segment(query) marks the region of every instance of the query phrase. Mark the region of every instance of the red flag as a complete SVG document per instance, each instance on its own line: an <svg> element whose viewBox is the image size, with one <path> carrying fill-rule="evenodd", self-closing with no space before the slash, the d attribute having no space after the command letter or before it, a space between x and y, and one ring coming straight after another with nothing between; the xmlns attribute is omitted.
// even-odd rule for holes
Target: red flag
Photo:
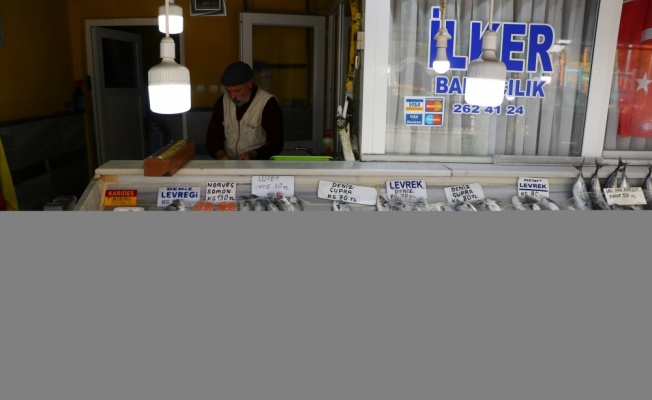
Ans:
<svg viewBox="0 0 652 400"><path fill-rule="evenodd" d="M618 39L618 73L620 114L618 134L622 136L648 137L652 138L652 75L652 7L648 0L630 0L623 3L622 13Z"/></svg>

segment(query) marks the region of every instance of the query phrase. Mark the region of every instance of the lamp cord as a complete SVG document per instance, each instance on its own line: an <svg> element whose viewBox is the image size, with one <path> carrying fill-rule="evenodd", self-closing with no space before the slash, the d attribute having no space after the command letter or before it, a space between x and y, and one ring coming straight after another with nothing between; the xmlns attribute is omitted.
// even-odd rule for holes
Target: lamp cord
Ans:
<svg viewBox="0 0 652 400"><path fill-rule="evenodd" d="M165 8L166 14L165 19L166 17L166 37L169 37L169 1L167 0L165 0Z"/></svg>
<svg viewBox="0 0 652 400"><path fill-rule="evenodd" d="M491 0L490 3L490 10L489 27L489 31L493 31L493 18L494 4L494 0Z"/></svg>
<svg viewBox="0 0 652 400"><path fill-rule="evenodd" d="M445 29L446 16L445 18L445 11L447 3L447 0L443 0L442 2L441 9L441 15L442 25Z"/></svg>

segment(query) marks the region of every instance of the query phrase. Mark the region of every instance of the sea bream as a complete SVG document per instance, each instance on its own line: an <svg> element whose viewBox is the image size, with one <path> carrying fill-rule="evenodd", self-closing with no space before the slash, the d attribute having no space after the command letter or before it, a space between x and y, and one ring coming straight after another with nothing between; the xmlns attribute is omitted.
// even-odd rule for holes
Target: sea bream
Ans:
<svg viewBox="0 0 652 400"><path fill-rule="evenodd" d="M573 196L572 200L574 205L577 210L591 210L592 208L591 202L589 198L587 187L583 175L582 171L584 160L579 166L575 166L576 169L578 169L578 173L577 178L572 188L572 192Z"/></svg>
<svg viewBox="0 0 652 400"><path fill-rule="evenodd" d="M438 202L430 204L429 209L433 211L455 211L455 210L451 205L450 203L443 201L439 202Z"/></svg>
<svg viewBox="0 0 652 400"><path fill-rule="evenodd" d="M339 200L334 200L332 204L332 211L352 211L352 209L349 204L343 202L337 201Z"/></svg>

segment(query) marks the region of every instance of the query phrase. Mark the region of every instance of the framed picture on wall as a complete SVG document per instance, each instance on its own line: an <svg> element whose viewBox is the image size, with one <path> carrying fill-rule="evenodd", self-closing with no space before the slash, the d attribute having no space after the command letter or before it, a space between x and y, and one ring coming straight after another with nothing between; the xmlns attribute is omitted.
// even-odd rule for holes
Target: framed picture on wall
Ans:
<svg viewBox="0 0 652 400"><path fill-rule="evenodd" d="M190 16L226 16L226 0L190 0Z"/></svg>

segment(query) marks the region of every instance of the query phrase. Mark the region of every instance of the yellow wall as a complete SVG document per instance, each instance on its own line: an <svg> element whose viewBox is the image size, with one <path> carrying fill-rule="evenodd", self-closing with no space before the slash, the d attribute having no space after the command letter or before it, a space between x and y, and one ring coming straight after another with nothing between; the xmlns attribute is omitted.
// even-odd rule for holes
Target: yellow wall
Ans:
<svg viewBox="0 0 652 400"><path fill-rule="evenodd" d="M67 0L31 1L17 1L1 0L0 5L0 15L3 21L5 43L0 48L0 122L53 115L63 110L65 102L72 102L75 78L80 79L83 74L73 74L71 42L68 33L68 23Z"/></svg>
<svg viewBox="0 0 652 400"><path fill-rule="evenodd" d="M221 73L228 64L239 59L239 15L247 2L248 12L306 13L306 0L226 0L227 16L190 16L190 8L189 1L177 0L177 4L183 8L184 18L185 65L189 69L192 85L203 84L207 87L212 84L218 84ZM90 19L133 18L156 18L158 7L164 4L164 0L110 0L68 0L70 8L70 35L72 44L74 76L79 78L87 75L86 69L85 20ZM211 107L219 95L207 92L198 94L193 90L192 107ZM316 13L315 0L310 0L310 14Z"/></svg>
<svg viewBox="0 0 652 400"><path fill-rule="evenodd" d="M164 4L164 0L53 0L32 2L24 1L2 0L0 4L0 12L4 25L5 45L0 47L0 122L54 115L63 109L65 102L72 102L75 80L87 77L85 21L91 19L157 18L158 7ZM212 16L189 16L189 1L176 0L184 11L185 65L189 68L193 85L202 83L206 85L217 84L222 70L231 62L239 59L239 12L244 11L245 2L250 12L306 13L306 0L226 0L227 15L222 17ZM338 0L309 0L309 14L327 15ZM198 94L193 91L192 107L211 107L219 94Z"/></svg>

